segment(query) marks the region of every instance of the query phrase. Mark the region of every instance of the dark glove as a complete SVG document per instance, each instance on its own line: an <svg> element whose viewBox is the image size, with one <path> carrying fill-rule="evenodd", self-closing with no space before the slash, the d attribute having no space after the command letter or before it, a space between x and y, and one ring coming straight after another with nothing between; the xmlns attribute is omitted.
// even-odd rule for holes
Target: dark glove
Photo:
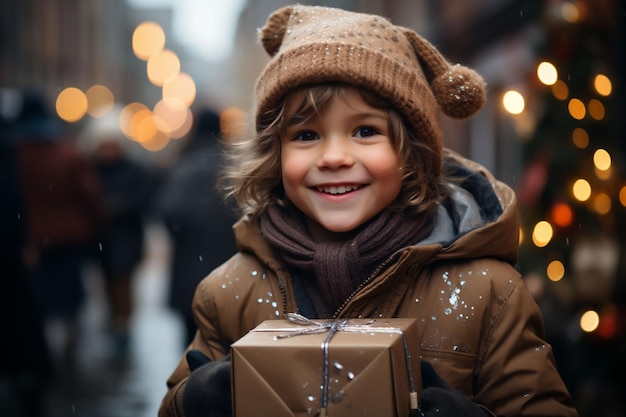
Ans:
<svg viewBox="0 0 626 417"><path fill-rule="evenodd" d="M183 409L187 417L232 417L231 391L231 370L230 355L219 361L212 361L201 352L196 350L190 350L186 356L191 372L183 392Z"/></svg>
<svg viewBox="0 0 626 417"><path fill-rule="evenodd" d="M423 390L419 399L421 413L425 417L485 417L489 415L487 412L460 392L449 386L435 371L430 363L425 361L421 361L421 366Z"/></svg>

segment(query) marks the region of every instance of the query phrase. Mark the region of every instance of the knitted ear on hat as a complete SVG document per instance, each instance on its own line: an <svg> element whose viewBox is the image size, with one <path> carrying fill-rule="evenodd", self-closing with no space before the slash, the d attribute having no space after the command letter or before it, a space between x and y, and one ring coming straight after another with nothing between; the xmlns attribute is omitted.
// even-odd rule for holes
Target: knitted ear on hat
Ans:
<svg viewBox="0 0 626 417"><path fill-rule="evenodd" d="M451 117L459 119L467 118L477 112L485 102L485 83L481 76L473 70L464 66L458 65L451 66L434 46L411 30L406 30L404 34L411 44L419 59L434 96L444 113Z"/></svg>
<svg viewBox="0 0 626 417"><path fill-rule="evenodd" d="M287 6L278 10L271 15L265 25L261 30L259 34L260 40L265 50L270 56L274 56L278 51L282 43L287 27L288 21L292 13L293 9L291 6Z"/></svg>

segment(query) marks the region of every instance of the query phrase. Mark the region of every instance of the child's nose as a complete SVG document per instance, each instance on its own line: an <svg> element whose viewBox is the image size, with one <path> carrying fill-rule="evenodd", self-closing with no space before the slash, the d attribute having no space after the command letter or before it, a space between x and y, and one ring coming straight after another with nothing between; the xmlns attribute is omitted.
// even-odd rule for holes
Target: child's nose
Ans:
<svg viewBox="0 0 626 417"><path fill-rule="evenodd" d="M354 165L354 157L348 141L342 138L335 137L324 141L318 161L318 168L322 169L324 168L335 169L343 167L348 167Z"/></svg>

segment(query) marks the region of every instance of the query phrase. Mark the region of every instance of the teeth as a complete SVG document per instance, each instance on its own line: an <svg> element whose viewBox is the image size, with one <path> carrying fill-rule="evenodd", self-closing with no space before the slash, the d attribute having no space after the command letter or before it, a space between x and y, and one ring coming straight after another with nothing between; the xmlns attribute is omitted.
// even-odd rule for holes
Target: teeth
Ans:
<svg viewBox="0 0 626 417"><path fill-rule="evenodd" d="M343 186L317 187L317 191L331 194L343 194L358 189L359 187L358 185L346 186L341 185Z"/></svg>

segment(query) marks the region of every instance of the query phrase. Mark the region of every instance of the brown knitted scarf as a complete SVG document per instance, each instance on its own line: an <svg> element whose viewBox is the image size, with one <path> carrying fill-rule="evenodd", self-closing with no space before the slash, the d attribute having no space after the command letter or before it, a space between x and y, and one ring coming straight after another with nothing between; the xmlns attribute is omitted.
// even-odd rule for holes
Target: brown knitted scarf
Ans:
<svg viewBox="0 0 626 417"><path fill-rule="evenodd" d="M312 276L326 306L322 311L329 309L333 312L353 293L356 288L374 272L376 268L398 249L418 242L420 238L426 237L432 227L424 227L425 222L408 218L402 213L395 213L385 210L364 225L355 237L349 240L343 241L314 242L309 234L302 214L292 206L285 208L273 204L260 219L262 231L272 245L278 249L287 264L304 273L305 278ZM304 283L310 290L311 283ZM314 302L318 301L313 293Z"/></svg>

